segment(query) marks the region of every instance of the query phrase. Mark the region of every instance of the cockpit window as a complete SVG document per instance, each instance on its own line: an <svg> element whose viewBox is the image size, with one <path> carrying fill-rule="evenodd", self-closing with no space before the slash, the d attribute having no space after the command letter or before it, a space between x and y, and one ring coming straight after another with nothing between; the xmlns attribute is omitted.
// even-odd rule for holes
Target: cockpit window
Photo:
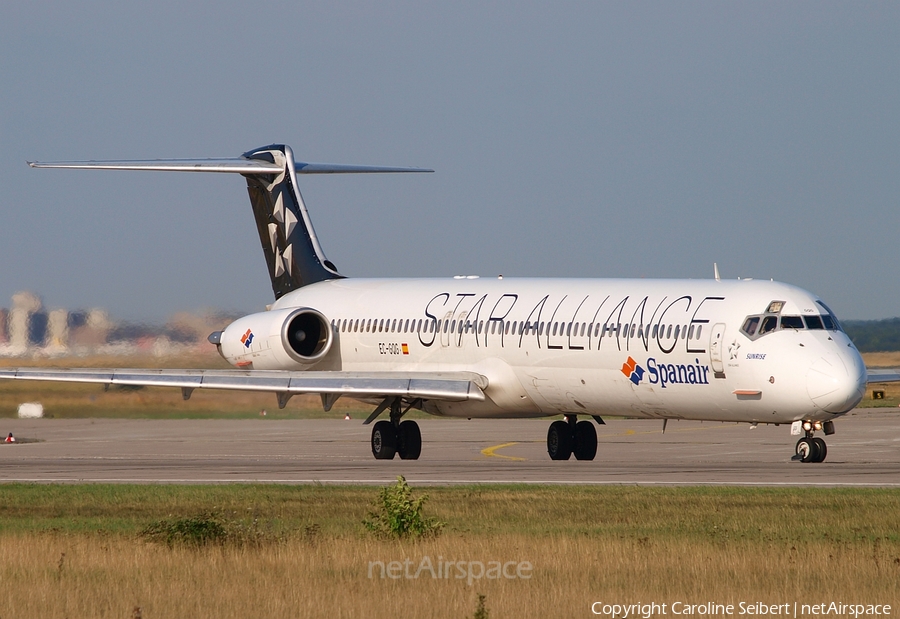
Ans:
<svg viewBox="0 0 900 619"><path fill-rule="evenodd" d="M823 323L821 319L818 315L808 315L804 317L806 322L807 328L811 330L821 330L824 328Z"/></svg>
<svg viewBox="0 0 900 619"><path fill-rule="evenodd" d="M741 329L748 337L752 337L756 335L756 331L760 320L760 316L749 316L745 321Z"/></svg>
<svg viewBox="0 0 900 619"><path fill-rule="evenodd" d="M782 316L781 321L781 329L795 329L799 330L804 328L803 320L801 316Z"/></svg>
<svg viewBox="0 0 900 619"><path fill-rule="evenodd" d="M777 327L777 316L769 315L764 317L761 326L759 330L759 334L762 335L774 331Z"/></svg>
<svg viewBox="0 0 900 619"><path fill-rule="evenodd" d="M821 316L825 325L825 328L831 330L843 331L839 321L833 311L826 305L822 302L817 300L816 304L825 311L825 315Z"/></svg>

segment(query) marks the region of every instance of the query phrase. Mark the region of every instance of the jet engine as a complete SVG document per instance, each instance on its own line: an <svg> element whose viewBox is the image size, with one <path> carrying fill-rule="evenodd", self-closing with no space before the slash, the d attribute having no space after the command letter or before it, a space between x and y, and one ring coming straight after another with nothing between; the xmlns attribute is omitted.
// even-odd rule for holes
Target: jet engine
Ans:
<svg viewBox="0 0 900 619"><path fill-rule="evenodd" d="M321 312L310 308L292 308L252 314L234 321L224 331L213 333L208 340L217 345L219 353L233 366L257 369L288 370L316 363L326 356L333 342L333 333L329 322Z"/></svg>

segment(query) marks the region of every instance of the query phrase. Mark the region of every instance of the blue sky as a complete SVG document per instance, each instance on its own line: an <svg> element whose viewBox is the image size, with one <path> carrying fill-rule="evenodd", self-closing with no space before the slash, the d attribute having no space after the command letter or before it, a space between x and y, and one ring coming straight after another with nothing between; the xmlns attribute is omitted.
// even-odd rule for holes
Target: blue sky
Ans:
<svg viewBox="0 0 900 619"><path fill-rule="evenodd" d="M106 307L116 318L157 321L178 310L212 307L251 312L271 301L272 294L242 178L227 176L28 169L25 160L49 160L233 156L273 141L291 144L299 160L432 167L436 174L303 178L301 187L326 254L347 276L445 276L460 275L710 278L715 261L724 277L775 278L820 294L843 319L900 316L898 237L900 222L900 4L887 2L519 3L222 2L200 6L163 2L5 3L0 9L0 306L18 289L36 290L50 307Z"/></svg>

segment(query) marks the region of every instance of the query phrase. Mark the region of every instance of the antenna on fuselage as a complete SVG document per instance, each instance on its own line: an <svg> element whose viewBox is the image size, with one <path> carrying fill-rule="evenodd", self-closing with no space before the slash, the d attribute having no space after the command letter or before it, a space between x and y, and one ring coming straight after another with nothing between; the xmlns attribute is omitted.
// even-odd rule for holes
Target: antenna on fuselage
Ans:
<svg viewBox="0 0 900 619"><path fill-rule="evenodd" d="M720 281L720 276L718 268L717 263L714 262L714 277L715 281Z"/></svg>

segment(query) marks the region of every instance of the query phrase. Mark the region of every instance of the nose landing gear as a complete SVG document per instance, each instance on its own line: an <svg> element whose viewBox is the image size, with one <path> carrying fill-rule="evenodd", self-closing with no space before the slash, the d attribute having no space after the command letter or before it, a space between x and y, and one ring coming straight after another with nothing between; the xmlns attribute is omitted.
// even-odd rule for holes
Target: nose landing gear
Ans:
<svg viewBox="0 0 900 619"><path fill-rule="evenodd" d="M799 439L795 447L795 454L792 460L803 462L821 462L825 460L827 453L827 447L824 439L817 437L810 436Z"/></svg>
<svg viewBox="0 0 900 619"><path fill-rule="evenodd" d="M823 422L813 422L807 421L802 423L801 427L805 432L805 436L797 441L795 448L795 454L792 458L793 461L808 462L823 462L827 455L827 446L825 442L822 438L813 436L816 430L823 430L826 435L834 434L834 425L832 421Z"/></svg>
<svg viewBox="0 0 900 619"><path fill-rule="evenodd" d="M548 431L547 442L547 450L552 460L568 460L574 453L576 460L594 460L597 450L597 437L595 428L590 421L577 421L577 415L565 415L565 421L559 420L552 423Z"/></svg>

